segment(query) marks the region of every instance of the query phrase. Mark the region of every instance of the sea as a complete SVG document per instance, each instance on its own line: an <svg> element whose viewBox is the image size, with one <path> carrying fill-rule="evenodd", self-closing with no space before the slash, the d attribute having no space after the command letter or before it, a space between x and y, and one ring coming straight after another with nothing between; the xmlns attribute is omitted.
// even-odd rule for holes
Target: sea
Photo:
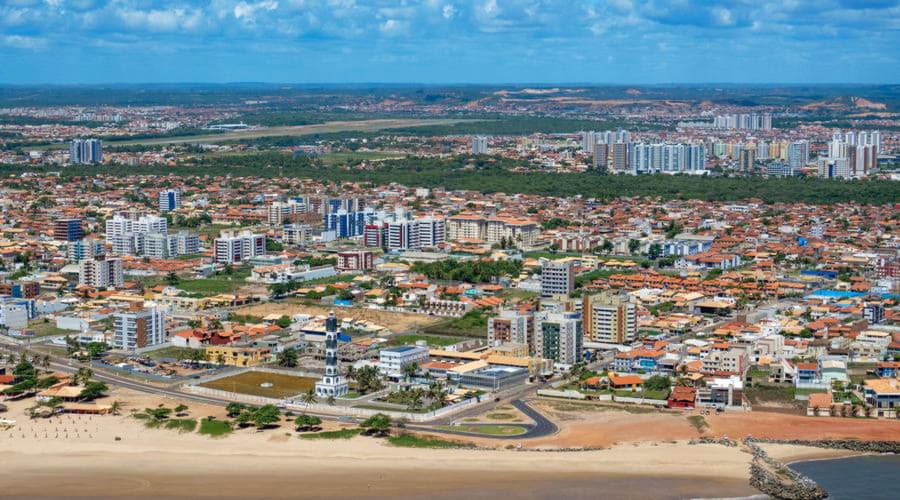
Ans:
<svg viewBox="0 0 900 500"><path fill-rule="evenodd" d="M867 455L847 458L808 461L791 463L790 467L814 480L829 493L829 500L884 500L900 498L900 455Z"/></svg>

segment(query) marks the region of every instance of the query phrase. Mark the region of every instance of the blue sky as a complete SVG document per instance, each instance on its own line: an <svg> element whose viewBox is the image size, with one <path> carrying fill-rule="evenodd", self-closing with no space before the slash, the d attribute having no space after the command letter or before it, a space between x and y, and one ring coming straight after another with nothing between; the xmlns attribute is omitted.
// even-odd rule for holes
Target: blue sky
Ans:
<svg viewBox="0 0 900 500"><path fill-rule="evenodd" d="M900 0L303 0L0 0L0 83L221 82L347 82L498 83L543 82L646 83L689 82L900 83Z"/></svg>

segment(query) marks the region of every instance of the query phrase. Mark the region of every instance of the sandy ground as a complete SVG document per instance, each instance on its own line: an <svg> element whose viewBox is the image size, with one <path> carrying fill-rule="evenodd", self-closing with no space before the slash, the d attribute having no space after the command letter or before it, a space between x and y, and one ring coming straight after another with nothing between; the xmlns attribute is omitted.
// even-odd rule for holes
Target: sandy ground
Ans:
<svg viewBox="0 0 900 500"><path fill-rule="evenodd" d="M746 483L748 454L716 445L690 446L684 444L630 445L602 451L577 453L415 449L393 447L378 438L359 437L348 440L305 440L290 431L290 424L262 432L246 428L223 438L211 438L194 433L182 434L166 429L147 429L127 411L164 404L172 408L178 401L116 389L113 397L129 405L121 416L69 416L31 420L23 415L31 401L11 402L5 417L17 420L16 428L0 431L0 497L39 496L53 498L70 496L93 497L214 497L218 498L357 497L489 498L515 487L522 498L556 498L561 491L574 498L594 498L599 487L609 492L607 498L735 496L755 493ZM222 408L189 403L190 417L222 416ZM634 476L641 476L641 489L634 488ZM340 424L325 423L326 430Z"/></svg>
<svg viewBox="0 0 900 500"><path fill-rule="evenodd" d="M16 428L0 431L0 498L14 497L171 498L286 498L290 497L385 498L491 498L514 491L518 498L598 498L668 498L731 497L757 494L746 482L750 456L739 449L713 445L688 445L684 441L698 435L684 414L630 413L619 410L554 410L554 416L563 416L559 436L526 442L526 446L613 446L604 450L581 452L419 449L392 447L383 440L361 436L348 440L304 440L291 431L291 424L261 432L249 428L219 439L162 429L148 429L127 414L129 409L176 405L179 401L115 388L111 398L127 403L124 416L67 416L29 421L23 412L32 402L9 402L10 411L2 416L18 420ZM896 438L900 429L895 422L844 422L840 419L807 419L782 425L775 421L786 416L760 414L708 417L711 435L726 433L736 438L747 434L739 430L749 425L755 435L793 432L796 437L857 436ZM844 452L783 445L763 445L775 457L787 461L845 456ZM224 408L188 403L191 418L213 415L223 419ZM485 440L480 442L498 447L497 440ZM327 431L341 424L325 422ZM822 428L830 425L836 428L823 434ZM504 440L500 447L516 443Z"/></svg>
<svg viewBox="0 0 900 500"><path fill-rule="evenodd" d="M322 306L315 306L286 302L271 302L258 304L237 308L234 313L244 315L252 315L262 317L272 314L282 314L286 315L303 314L327 316L328 312L333 309L339 318L352 318L356 320L366 320L387 328L394 332L403 332L419 327L423 327L435 323L441 319L425 315L390 312L356 307L348 307L330 308Z"/></svg>
<svg viewBox="0 0 900 500"><path fill-rule="evenodd" d="M524 444L529 447L606 447L629 442L660 442L676 440L687 440L701 436L727 437L741 439L748 436L782 439L836 439L851 438L867 440L894 440L900 438L900 421L812 417L763 412L733 413L703 416L709 427L700 434L686 418L699 413L684 411L647 411L640 413L630 413L619 408L603 405L576 404L552 401L535 401L534 406L560 425L560 431L557 435L529 441Z"/></svg>

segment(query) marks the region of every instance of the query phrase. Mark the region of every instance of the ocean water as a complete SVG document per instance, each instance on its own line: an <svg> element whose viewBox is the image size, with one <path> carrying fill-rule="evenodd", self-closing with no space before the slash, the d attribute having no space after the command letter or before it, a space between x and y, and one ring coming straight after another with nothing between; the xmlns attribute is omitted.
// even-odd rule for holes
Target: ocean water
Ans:
<svg viewBox="0 0 900 500"><path fill-rule="evenodd" d="M838 459L798 462L790 464L791 468L813 479L829 493L829 498L833 500L856 500L860 499L871 500L894 500L900 498L900 455L871 455Z"/></svg>

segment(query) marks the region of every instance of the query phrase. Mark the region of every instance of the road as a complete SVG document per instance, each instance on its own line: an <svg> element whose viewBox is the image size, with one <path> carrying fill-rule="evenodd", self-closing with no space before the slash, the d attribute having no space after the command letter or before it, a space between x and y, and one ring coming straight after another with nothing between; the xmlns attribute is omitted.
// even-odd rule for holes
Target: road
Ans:
<svg viewBox="0 0 900 500"><path fill-rule="evenodd" d="M544 437L554 434L559 430L557 425L532 408L524 401L517 399L508 402L514 407L523 413L534 421L535 425L507 423L476 423L466 424L467 427L489 426L494 426L498 425L520 427L528 430L524 434L505 436L490 435L444 429L438 429L427 426L406 426L410 429L451 435L455 435L471 437L485 437L493 439L511 440L516 439L528 439ZM479 408L481 413L488 411L484 408ZM453 419L460 420L457 414Z"/></svg>
<svg viewBox="0 0 900 500"><path fill-rule="evenodd" d="M429 425L447 425L459 419L488 412L499 405L508 403L520 410L535 422L534 426L521 425L528 428L526 433L515 436L495 436L500 439L516 438L521 439L550 435L557 431L557 426L519 399L523 395L546 385L542 384L535 386L527 386L507 395L506 399L492 402L422 425L408 428L426 431L467 435L471 434L435 429ZM222 406L226 406L235 401L182 392L173 387L162 387L148 383L140 382L99 370L94 370L93 378L102 382L146 393L169 397L179 400ZM84 365L79 364L70 364L70 360L66 360L51 356L50 369L62 372L75 372ZM8 346L10 351L18 353L28 346L17 344ZM337 420L340 416L324 414L309 413L324 419ZM472 434L470 435L484 437L483 435Z"/></svg>

